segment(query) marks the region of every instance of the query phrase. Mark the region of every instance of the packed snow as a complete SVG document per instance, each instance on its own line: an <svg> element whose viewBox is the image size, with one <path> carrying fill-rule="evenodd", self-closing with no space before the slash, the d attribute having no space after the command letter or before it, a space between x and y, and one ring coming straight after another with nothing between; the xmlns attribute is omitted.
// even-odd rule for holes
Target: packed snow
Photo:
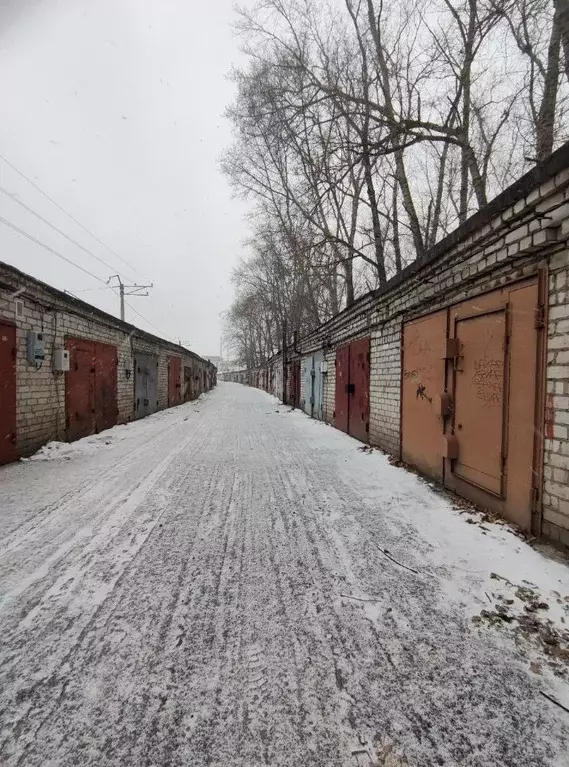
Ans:
<svg viewBox="0 0 569 767"><path fill-rule="evenodd" d="M51 442L30 460L0 469L0 763L9 767L148 765L318 767L377 765L427 767L438 765L558 767L568 764L569 702L567 629L569 625L569 571L563 557L528 544L511 529L470 512L424 480L336 430L289 409L262 392L233 384L223 384L200 400L69 445Z"/></svg>

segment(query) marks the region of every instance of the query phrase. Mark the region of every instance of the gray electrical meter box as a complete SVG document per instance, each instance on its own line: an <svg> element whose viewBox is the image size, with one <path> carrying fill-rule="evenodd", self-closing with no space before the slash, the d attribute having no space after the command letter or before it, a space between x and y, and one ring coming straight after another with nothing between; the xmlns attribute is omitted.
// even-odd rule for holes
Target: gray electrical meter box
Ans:
<svg viewBox="0 0 569 767"><path fill-rule="evenodd" d="M59 348L54 350L53 355L53 367L54 371L62 372L66 372L70 370L70 359L68 350Z"/></svg>
<svg viewBox="0 0 569 767"><path fill-rule="evenodd" d="M42 363L45 358L45 346L44 335L42 332L32 331L28 331L27 338L27 357L29 362L35 364Z"/></svg>

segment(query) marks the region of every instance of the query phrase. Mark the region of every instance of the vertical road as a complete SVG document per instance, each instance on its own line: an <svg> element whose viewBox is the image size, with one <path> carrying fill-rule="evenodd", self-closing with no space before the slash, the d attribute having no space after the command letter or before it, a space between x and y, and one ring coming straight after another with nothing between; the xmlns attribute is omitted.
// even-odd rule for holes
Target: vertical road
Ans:
<svg viewBox="0 0 569 767"><path fill-rule="evenodd" d="M3 767L90 766L347 767L377 764L397 765L542 766L563 764L569 724L562 711L544 707L537 683L513 642L473 627L464 582L479 577L460 572L444 538L437 551L424 528L434 516L459 525L448 504L417 478L391 466L381 454L364 455L352 439L283 406L262 392L224 383L201 400L103 434L54 460L36 460L0 469L0 763ZM410 569L402 568L378 551L378 543ZM499 545L479 535L487 548Z"/></svg>

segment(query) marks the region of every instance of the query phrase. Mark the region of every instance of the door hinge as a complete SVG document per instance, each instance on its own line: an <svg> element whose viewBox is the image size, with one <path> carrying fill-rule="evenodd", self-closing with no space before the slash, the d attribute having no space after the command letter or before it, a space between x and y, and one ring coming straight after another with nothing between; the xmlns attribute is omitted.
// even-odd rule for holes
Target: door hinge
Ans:
<svg viewBox="0 0 569 767"><path fill-rule="evenodd" d="M535 512L539 511L539 501L540 497L539 488L534 486L531 490L531 512Z"/></svg>
<svg viewBox="0 0 569 767"><path fill-rule="evenodd" d="M369 433L369 422L366 422L365 427L366 434L367 433Z"/></svg>
<svg viewBox="0 0 569 767"><path fill-rule="evenodd" d="M367 352L367 362L369 363L371 359L371 353L369 352Z"/></svg>
<svg viewBox="0 0 569 767"><path fill-rule="evenodd" d="M543 329L545 326L545 305L541 305L536 307L535 312L535 318L534 329Z"/></svg>

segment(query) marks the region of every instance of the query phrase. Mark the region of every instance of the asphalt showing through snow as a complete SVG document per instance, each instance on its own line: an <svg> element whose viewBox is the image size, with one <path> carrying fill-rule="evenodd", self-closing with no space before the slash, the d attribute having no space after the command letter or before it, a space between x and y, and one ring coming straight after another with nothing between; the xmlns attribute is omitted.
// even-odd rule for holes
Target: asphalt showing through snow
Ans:
<svg viewBox="0 0 569 767"><path fill-rule="evenodd" d="M422 513L453 514L419 479L389 465L383 455L364 455L349 437L287 409L263 393L226 383L201 400L112 431L55 460L32 461L0 469L0 763L5 767L93 765L254 767L261 764L288 767L477 765L565 765L569 717L540 701L537 683L513 645L472 627L467 601L445 587L455 573L421 533ZM377 550L378 543L417 573L399 567Z"/></svg>

